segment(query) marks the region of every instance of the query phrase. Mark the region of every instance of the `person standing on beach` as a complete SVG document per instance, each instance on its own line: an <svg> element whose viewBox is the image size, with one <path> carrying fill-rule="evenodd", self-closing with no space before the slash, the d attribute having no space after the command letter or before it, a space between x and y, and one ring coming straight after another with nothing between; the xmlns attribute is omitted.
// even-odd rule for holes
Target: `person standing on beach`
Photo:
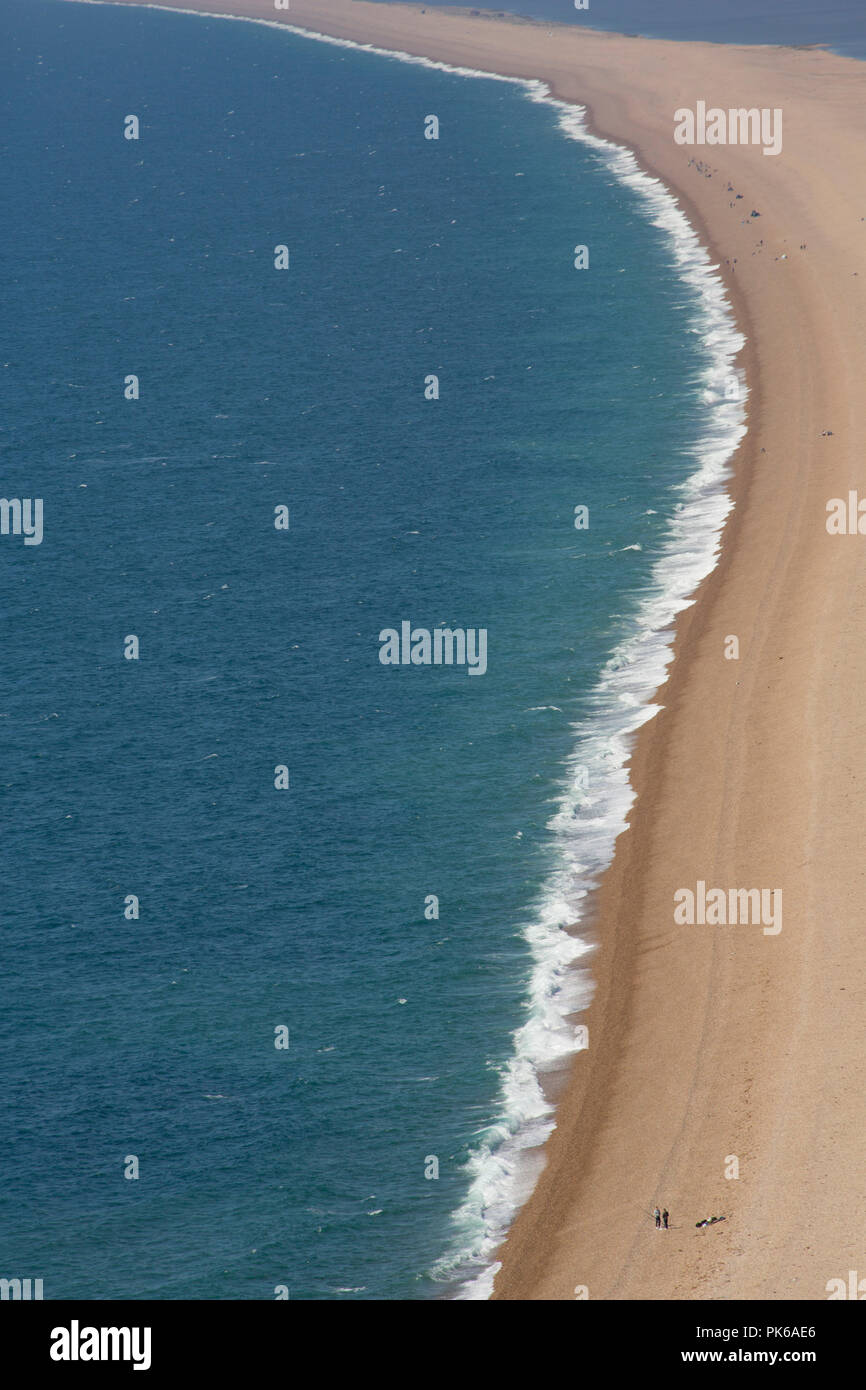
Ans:
<svg viewBox="0 0 866 1390"><path fill-rule="evenodd" d="M665 1230L669 1230L669 1213L667 1209L665 1209L662 1214L663 1225Z"/></svg>
<svg viewBox="0 0 866 1390"><path fill-rule="evenodd" d="M661 1214L660 1210L657 1206L654 1210L655 1225L658 1230L661 1224Z"/></svg>

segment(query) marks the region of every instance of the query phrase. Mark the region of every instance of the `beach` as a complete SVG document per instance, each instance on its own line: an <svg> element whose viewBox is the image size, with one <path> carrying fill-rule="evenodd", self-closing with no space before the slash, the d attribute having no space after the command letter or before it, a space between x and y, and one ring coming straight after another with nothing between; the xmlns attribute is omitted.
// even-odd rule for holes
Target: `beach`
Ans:
<svg viewBox="0 0 866 1390"><path fill-rule="evenodd" d="M749 384L749 432L735 459L734 510L725 530L719 564L677 623L672 674L658 696L662 710L639 734L630 770L638 801L598 894L593 924L595 998L584 1016L590 1039L562 1087L543 1174L500 1251L495 1299L824 1299L828 1281L866 1267L859 1231L866 1208L866 1166L862 1141L866 1088L866 969L860 944L859 786L866 776L859 697L866 670L861 632L866 596L861 536L828 534L826 504L866 485L859 441L866 430L863 243L866 238L866 115L861 64L817 50L724 47L630 38L491 15L344 0L295 0L287 13L262 0L186 0L173 8L257 17L503 75L543 79L561 99L587 106L593 132L635 150L641 166L671 188L717 261L748 344L742 358ZM782 149L770 156L760 144L681 145L674 140L674 112L710 106L783 112ZM784 909L780 926L680 924L674 918L676 892L703 883L709 888L774 890ZM655 1205L670 1209L672 1230L658 1233L651 1217ZM695 1223L714 1214L726 1219L708 1229Z"/></svg>

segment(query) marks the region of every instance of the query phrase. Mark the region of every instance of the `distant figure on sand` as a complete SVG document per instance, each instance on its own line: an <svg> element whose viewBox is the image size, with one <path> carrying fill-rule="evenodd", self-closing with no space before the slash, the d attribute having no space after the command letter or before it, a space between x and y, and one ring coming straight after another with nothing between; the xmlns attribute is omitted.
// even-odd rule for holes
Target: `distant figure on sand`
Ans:
<svg viewBox="0 0 866 1390"><path fill-rule="evenodd" d="M666 1208L662 1214L663 1225L665 1230L669 1230L669 1213Z"/></svg>
<svg viewBox="0 0 866 1390"><path fill-rule="evenodd" d="M660 1209L656 1206L654 1213L655 1225L657 1229L661 1227L661 1214Z"/></svg>

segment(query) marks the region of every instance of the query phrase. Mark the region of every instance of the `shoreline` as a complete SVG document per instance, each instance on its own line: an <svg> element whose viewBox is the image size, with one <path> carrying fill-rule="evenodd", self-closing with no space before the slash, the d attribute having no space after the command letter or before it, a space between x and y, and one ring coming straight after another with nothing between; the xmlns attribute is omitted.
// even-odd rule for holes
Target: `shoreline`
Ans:
<svg viewBox="0 0 866 1390"><path fill-rule="evenodd" d="M861 63L812 48L747 48L648 39L497 17L341 0L294 0L288 24L453 64L546 83L557 100L586 107L591 133L634 151L640 166L670 189L719 267L747 346L741 358L749 385L749 433L734 460L729 516L717 565L676 620L673 663L656 699L662 710L639 730L628 766L636 800L595 899L589 1051L575 1056L546 1149L547 1166L505 1240L494 1298L573 1298L579 1285L594 1298L823 1298L826 1281L856 1266L864 1161L860 1155L864 1063L858 1054L866 974L857 949L858 815L852 789L866 769L857 734L856 694L866 666L849 619L866 609L856 541L826 536L824 502L864 480L855 442L866 422L852 390L866 368L857 268L866 214ZM785 899L785 929L774 939L752 928L683 928L672 925L672 891L697 881L780 887ZM785 108L785 151L771 160L749 147L682 148L672 142L673 109L694 104L688 92L710 104ZM160 7L281 20L262 0L187 1ZM661 1251L648 1212L656 1202L671 1207L674 1227ZM813 749L832 746L851 779L839 786ZM741 639L741 660L726 663L721 648L731 632ZM694 1228L713 1209L729 1219L710 1233ZM742 190L742 208L731 208L725 185ZM733 1155L742 1167L736 1182L724 1176ZM745 208L761 210L759 224L739 217ZM829 913L837 930L821 933Z"/></svg>

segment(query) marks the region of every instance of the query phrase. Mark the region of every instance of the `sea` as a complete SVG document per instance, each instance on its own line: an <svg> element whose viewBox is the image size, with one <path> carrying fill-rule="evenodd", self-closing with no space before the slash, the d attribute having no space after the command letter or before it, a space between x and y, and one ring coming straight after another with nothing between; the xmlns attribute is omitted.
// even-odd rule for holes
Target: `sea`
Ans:
<svg viewBox="0 0 866 1390"><path fill-rule="evenodd" d="M714 264L670 194L623 150L587 134L580 110L552 100L542 83L498 79L261 24L127 6L0 0L4 236L0 239L3 642L0 707L3 800L0 1011L0 1277L42 1279L45 1299L470 1300L489 1296L497 1246L537 1176L557 1079L585 1041L580 1014L593 992L589 900L633 800L624 764L670 661L671 625L717 557L731 457L746 428L747 390L736 357L743 344ZM420 633L446 630L484 641L484 665L428 663ZM416 660L385 664L386 635L414 633Z"/></svg>
<svg viewBox="0 0 866 1390"><path fill-rule="evenodd" d="M663 39L753 45L820 46L850 57L866 59L866 7L863 0L823 0L819 6L809 0L491 0L480 8L542 20L581 24L590 28ZM426 8L450 5L453 0L423 0Z"/></svg>

